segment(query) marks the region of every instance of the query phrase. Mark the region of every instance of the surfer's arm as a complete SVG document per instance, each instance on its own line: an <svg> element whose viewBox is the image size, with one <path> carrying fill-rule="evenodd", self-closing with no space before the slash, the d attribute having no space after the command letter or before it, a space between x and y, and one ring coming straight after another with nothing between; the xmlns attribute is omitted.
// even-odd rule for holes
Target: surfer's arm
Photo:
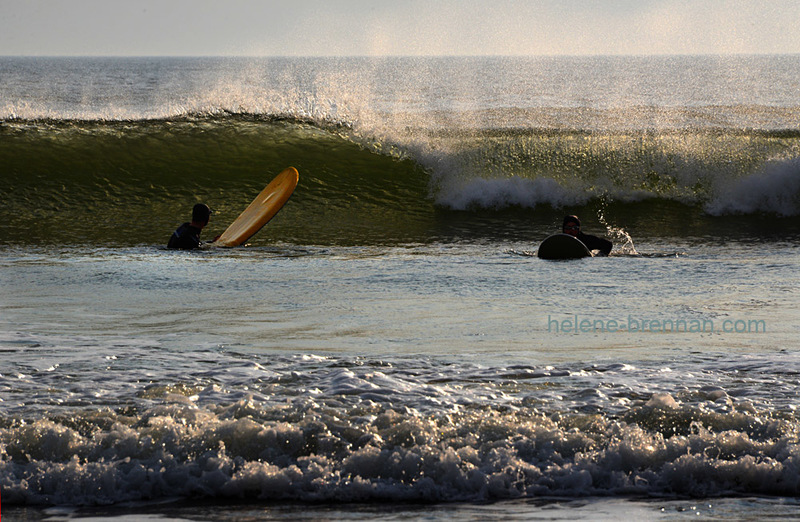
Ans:
<svg viewBox="0 0 800 522"><path fill-rule="evenodd" d="M600 255L607 256L609 255L613 247L613 243L605 239L595 236L586 234L582 234L579 238L586 245L589 250L594 250L599 251Z"/></svg>

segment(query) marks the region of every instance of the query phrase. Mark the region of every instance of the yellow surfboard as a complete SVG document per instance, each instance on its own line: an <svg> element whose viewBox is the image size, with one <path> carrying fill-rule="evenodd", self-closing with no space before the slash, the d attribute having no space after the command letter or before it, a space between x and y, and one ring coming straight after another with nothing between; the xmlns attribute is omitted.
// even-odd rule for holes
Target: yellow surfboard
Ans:
<svg viewBox="0 0 800 522"><path fill-rule="evenodd" d="M294 191L299 179L299 173L295 168L289 167L276 176L242 213L238 217L211 245L225 247L233 247L241 245L261 229L282 208Z"/></svg>

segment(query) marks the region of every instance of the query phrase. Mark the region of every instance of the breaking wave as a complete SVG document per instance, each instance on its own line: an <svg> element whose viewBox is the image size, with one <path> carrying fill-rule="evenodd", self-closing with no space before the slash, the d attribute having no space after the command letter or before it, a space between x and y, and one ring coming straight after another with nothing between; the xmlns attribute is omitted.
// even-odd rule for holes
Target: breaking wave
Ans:
<svg viewBox="0 0 800 522"><path fill-rule="evenodd" d="M169 384L137 385L136 404L24 419L11 414L0 423L0 471L4 503L35 505L96 505L180 497L190 498L332 502L395 501L485 501L543 496L630 495L664 497L706 497L740 495L776 495L792 497L800 494L796 416L788 409L766 409L756 400L718 386L702 386L679 392L638 392L592 386L593 379L621 379L644 371L621 364L592 369L521 366L480 370L463 367L443 374L435 367L409 372L363 366L347 361L306 361L312 368L288 372L252 363L230 369L232 375L248 379L251 392L234 398L222 383L203 382L202 375ZM561 398L559 384L585 381L588 388L577 387Z"/></svg>
<svg viewBox="0 0 800 522"><path fill-rule="evenodd" d="M424 242L462 234L493 235L498 221L509 220L508 229L530 234L530 226L549 228L565 210L593 214L599 210L620 227L660 212L666 220L657 227L666 235L686 227L667 218L685 213L700 221L722 216L793 217L800 215L800 134L788 131L742 131L696 130L602 132L537 129L499 129L438 131L408 127L392 134L370 134L338 121L290 116L219 113L150 120L108 121L11 119L0 123L0 210L3 242L118 244L160 244L171 229L184 220L194 201L204 200L214 208L217 227L234 219L255 194L278 172L289 165L300 170L300 184L288 206L255 241L283 240L316 243Z"/></svg>

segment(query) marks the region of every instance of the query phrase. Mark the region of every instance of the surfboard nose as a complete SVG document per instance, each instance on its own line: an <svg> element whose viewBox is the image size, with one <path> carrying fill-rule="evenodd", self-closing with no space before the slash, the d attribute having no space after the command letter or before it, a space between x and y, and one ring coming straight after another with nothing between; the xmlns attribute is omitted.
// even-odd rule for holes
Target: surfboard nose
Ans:
<svg viewBox="0 0 800 522"><path fill-rule="evenodd" d="M228 247L239 246L250 238L272 219L288 200L294 191L299 180L299 173L294 167L288 167L276 176L256 197L250 204L212 245Z"/></svg>

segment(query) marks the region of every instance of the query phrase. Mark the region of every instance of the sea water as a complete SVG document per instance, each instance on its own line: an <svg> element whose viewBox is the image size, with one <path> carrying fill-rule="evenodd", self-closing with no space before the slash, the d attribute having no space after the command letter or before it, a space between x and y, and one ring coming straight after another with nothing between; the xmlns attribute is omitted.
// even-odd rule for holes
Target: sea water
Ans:
<svg viewBox="0 0 800 522"><path fill-rule="evenodd" d="M800 173L800 57L317 59L1 59L0 72L0 502L8 518L340 519L507 518L585 519L794 516L800 487L797 402ZM163 247L198 199L216 211L203 237L219 234L277 172L290 164L300 170L299 188L278 216L243 248L176 252ZM558 263L535 258L536 245L575 212L587 231L614 240L613 255Z"/></svg>

